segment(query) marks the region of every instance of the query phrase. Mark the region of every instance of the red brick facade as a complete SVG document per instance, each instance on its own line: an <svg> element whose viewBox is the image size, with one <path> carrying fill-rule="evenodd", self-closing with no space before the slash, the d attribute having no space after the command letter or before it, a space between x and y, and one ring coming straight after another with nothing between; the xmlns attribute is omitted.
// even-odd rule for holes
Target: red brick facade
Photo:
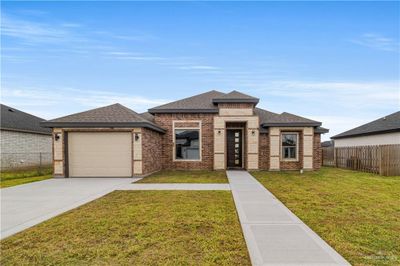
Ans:
<svg viewBox="0 0 400 266"><path fill-rule="evenodd" d="M167 131L162 137L162 153L161 160L163 169L176 169L180 170L199 169L213 170L214 152L214 147L213 114L155 114L155 122ZM179 121L179 120L183 121L194 120L201 120L201 161L175 161L173 151L174 147L173 140L174 142L173 121ZM193 127L193 122L189 124Z"/></svg>
<svg viewBox="0 0 400 266"><path fill-rule="evenodd" d="M322 155L321 138L321 134L317 133L315 135L314 133L313 144L313 166L314 170L317 170L321 168L322 164Z"/></svg>
<svg viewBox="0 0 400 266"><path fill-rule="evenodd" d="M162 163L160 159L162 156L162 148L161 150L162 142L162 134L142 127L142 158L143 166L142 170L144 175L147 174L158 171L162 169Z"/></svg>
<svg viewBox="0 0 400 266"><path fill-rule="evenodd" d="M154 158L161 158L159 161L162 169L175 169L179 170L198 169L202 169L213 170L213 164L214 145L213 141L214 137L213 126L213 114L155 114L155 122L166 130L166 134L160 135L162 150L160 154L160 144L154 144L159 147L157 152L154 148L152 152L153 156L150 160L155 162ZM176 128L191 127L197 127L198 123L184 121L200 120L202 125L201 130L202 151L201 153L202 161L174 161L173 147L173 120ZM265 133L261 133L259 139L259 170L269 170L270 156L269 134ZM302 131L296 131L299 135L299 142L298 161L280 161L280 170L298 170L303 168L303 135ZM321 157L320 134L314 134L314 151L313 166L315 170L320 169L321 165ZM155 166L152 169L153 162L146 166L146 161L144 158L144 172L148 173L156 168L159 169L160 165ZM244 157L244 162L248 161ZM146 149L144 146L144 153Z"/></svg>
<svg viewBox="0 0 400 266"><path fill-rule="evenodd" d="M270 152L269 139L269 135L266 133L261 133L259 136L259 169L262 170L269 170L269 160Z"/></svg>

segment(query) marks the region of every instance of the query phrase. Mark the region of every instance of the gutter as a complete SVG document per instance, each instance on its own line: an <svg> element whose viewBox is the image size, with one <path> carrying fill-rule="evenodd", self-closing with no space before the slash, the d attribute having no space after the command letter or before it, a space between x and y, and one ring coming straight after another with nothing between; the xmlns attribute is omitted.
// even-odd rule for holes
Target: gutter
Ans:
<svg viewBox="0 0 400 266"><path fill-rule="evenodd" d="M167 113L165 114L178 113L217 113L220 111L217 109L148 109L148 111L150 114L161 113L159 114Z"/></svg>
<svg viewBox="0 0 400 266"><path fill-rule="evenodd" d="M214 103L252 103L256 104L259 103L259 99L242 99L229 99L219 98L215 98L211 101Z"/></svg>
<svg viewBox="0 0 400 266"><path fill-rule="evenodd" d="M28 130L20 129L4 128L0 128L0 130L16 132L26 133L37 134L43 135L47 135L51 136L53 134L50 132L43 132Z"/></svg>
<svg viewBox="0 0 400 266"><path fill-rule="evenodd" d="M51 128L58 128L56 127L63 128L69 127L74 128L126 128L139 127L148 128L161 133L165 133L167 131L162 128L150 123L146 122L54 122L47 121L39 123L41 126Z"/></svg>
<svg viewBox="0 0 400 266"><path fill-rule="evenodd" d="M322 123L320 122L285 122L287 123L280 122L277 122L273 123L265 123L261 124L262 127L266 127L281 126L289 127L304 126L308 126L317 127L322 125Z"/></svg>

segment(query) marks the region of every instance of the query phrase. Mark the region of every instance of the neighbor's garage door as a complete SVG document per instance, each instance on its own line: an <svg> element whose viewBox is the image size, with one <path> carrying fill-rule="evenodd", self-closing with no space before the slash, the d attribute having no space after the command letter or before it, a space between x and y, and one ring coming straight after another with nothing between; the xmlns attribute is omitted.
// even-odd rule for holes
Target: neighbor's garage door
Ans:
<svg viewBox="0 0 400 266"><path fill-rule="evenodd" d="M128 177L133 175L131 173L132 169L131 165L132 159L132 148L131 133L127 132L70 132L68 135L68 154L69 176L74 177Z"/></svg>

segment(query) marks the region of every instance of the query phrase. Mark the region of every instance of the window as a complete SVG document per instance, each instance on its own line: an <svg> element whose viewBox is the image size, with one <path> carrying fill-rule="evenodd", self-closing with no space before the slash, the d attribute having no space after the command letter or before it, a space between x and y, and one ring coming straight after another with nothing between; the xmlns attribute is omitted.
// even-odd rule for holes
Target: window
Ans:
<svg viewBox="0 0 400 266"><path fill-rule="evenodd" d="M200 160L199 137L199 129L175 129L175 160Z"/></svg>
<svg viewBox="0 0 400 266"><path fill-rule="evenodd" d="M282 159L287 160L297 160L297 150L298 138L298 134L296 133L283 133L282 136Z"/></svg>

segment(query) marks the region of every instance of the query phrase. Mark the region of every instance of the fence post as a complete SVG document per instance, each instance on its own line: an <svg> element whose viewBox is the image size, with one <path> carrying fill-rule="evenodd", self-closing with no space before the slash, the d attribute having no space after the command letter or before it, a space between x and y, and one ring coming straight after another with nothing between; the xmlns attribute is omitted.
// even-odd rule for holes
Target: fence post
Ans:
<svg viewBox="0 0 400 266"><path fill-rule="evenodd" d="M42 172L42 154L40 151L39 156L39 173L41 176Z"/></svg>
<svg viewBox="0 0 400 266"><path fill-rule="evenodd" d="M337 149L339 148L334 148L334 164L336 168L338 167L337 158Z"/></svg>
<svg viewBox="0 0 400 266"><path fill-rule="evenodd" d="M382 147L380 146L378 146L379 162L379 174L382 175L383 173L383 167L382 152Z"/></svg>

